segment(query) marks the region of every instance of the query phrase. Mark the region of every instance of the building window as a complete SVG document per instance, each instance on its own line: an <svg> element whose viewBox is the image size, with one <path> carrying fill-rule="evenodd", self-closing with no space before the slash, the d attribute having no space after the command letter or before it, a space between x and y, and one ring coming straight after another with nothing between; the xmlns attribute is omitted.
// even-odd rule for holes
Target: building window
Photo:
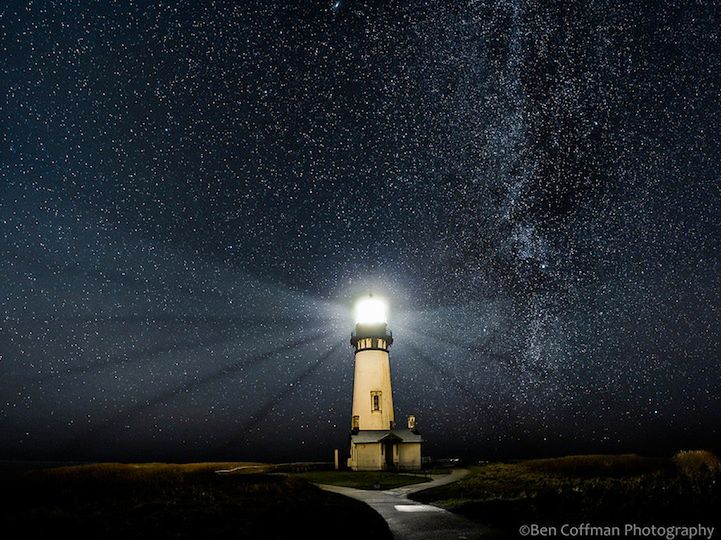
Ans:
<svg viewBox="0 0 721 540"><path fill-rule="evenodd" d="M377 411L381 411L381 392L379 391L373 391L375 392L371 392L371 410L375 412Z"/></svg>

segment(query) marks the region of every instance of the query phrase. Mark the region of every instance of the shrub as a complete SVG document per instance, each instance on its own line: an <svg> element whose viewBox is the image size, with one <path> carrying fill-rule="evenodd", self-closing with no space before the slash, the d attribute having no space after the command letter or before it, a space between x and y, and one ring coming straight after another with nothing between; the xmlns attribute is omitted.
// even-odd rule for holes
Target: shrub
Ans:
<svg viewBox="0 0 721 540"><path fill-rule="evenodd" d="M576 477L619 477L640 475L674 468L669 459L644 457L633 454L623 454L621 455L581 455L556 458L531 460L522 463L527 469L535 472L542 473Z"/></svg>
<svg viewBox="0 0 721 540"><path fill-rule="evenodd" d="M713 476L721 474L721 460L711 452L706 450L687 450L678 452L673 458L673 461L680 473L689 478L695 480Z"/></svg>

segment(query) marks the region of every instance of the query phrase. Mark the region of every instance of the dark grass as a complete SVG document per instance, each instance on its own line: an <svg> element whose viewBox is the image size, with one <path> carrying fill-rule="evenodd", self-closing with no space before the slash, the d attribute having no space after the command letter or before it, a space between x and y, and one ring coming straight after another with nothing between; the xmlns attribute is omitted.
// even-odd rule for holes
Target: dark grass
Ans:
<svg viewBox="0 0 721 540"><path fill-rule="evenodd" d="M706 452L690 452L670 458L648 458L635 455L611 455L572 456L515 463L495 463L472 468L469 476L455 483L430 489L410 495L415 500L438 505L489 525L514 530L522 524L560 525L564 523L622 524L626 523L680 525L695 523L717 526L721 515L721 468L713 455Z"/></svg>
<svg viewBox="0 0 721 540"><path fill-rule="evenodd" d="M0 513L6 538L37 537L64 537L105 540L122 538L163 539L219 538L272 539L303 537L322 538L391 538L387 525L377 513L361 502L321 490L303 479L282 475L248 473L217 475L214 470L231 468L240 464L205 463L184 465L149 464L105 464L26 471L5 471L0 476L7 499Z"/></svg>
<svg viewBox="0 0 721 540"><path fill-rule="evenodd" d="M426 476L411 475L399 473L352 471L316 471L314 472L299 473L292 475L314 483L348 487L367 490L379 489L384 490L391 489L407 485L416 484L428 481Z"/></svg>

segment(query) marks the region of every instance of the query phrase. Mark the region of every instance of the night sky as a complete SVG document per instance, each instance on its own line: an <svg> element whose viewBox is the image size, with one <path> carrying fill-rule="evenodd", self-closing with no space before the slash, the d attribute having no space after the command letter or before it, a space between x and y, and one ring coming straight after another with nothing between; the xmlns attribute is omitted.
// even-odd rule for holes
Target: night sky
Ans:
<svg viewBox="0 0 721 540"><path fill-rule="evenodd" d="M353 300L370 290L388 300L395 341L391 353L397 420L415 413L430 456L480 459L616 451L660 453L690 448L719 448L721 412L721 6L715 2L377 1L94 2L9 0L0 11L0 459L85 460L197 460L201 459L330 460L333 447L345 447L351 420Z"/></svg>

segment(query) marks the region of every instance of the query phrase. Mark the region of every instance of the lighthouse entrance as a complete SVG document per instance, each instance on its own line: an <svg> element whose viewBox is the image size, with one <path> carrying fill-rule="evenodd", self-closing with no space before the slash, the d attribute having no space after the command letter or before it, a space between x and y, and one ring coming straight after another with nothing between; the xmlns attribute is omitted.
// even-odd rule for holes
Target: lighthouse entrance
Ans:
<svg viewBox="0 0 721 540"><path fill-rule="evenodd" d="M394 446L393 442L385 442L384 447L385 461L386 469L392 469L394 466L394 458L393 460L394 452Z"/></svg>

